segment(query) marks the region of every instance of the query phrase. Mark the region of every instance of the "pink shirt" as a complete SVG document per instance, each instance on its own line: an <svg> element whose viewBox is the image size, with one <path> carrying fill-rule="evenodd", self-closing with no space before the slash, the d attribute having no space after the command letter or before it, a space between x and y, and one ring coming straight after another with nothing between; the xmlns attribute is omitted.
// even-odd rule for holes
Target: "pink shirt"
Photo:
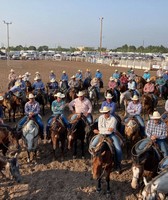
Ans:
<svg viewBox="0 0 168 200"><path fill-rule="evenodd" d="M82 101L78 98L77 98L73 100L69 103L69 108L72 112L73 111L73 107L75 107L75 112L78 114L83 113L83 114L87 113L91 113L92 111L92 106L90 101L86 98L85 97Z"/></svg>
<svg viewBox="0 0 168 200"><path fill-rule="evenodd" d="M109 88L113 89L117 87L117 83L114 81L109 81L108 86Z"/></svg>
<svg viewBox="0 0 168 200"><path fill-rule="evenodd" d="M154 84L150 83L146 83L148 84L145 84L143 91L147 93L151 93L154 92Z"/></svg>

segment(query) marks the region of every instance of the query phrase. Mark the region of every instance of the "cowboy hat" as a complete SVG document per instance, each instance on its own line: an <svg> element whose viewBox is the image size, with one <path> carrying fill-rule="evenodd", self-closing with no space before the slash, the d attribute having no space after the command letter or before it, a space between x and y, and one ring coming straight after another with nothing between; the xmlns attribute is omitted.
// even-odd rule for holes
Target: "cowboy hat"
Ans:
<svg viewBox="0 0 168 200"><path fill-rule="evenodd" d="M35 72L35 74L41 74L39 72Z"/></svg>
<svg viewBox="0 0 168 200"><path fill-rule="evenodd" d="M109 80L112 81L115 79L112 77L111 76Z"/></svg>
<svg viewBox="0 0 168 200"><path fill-rule="evenodd" d="M60 92L58 92L58 93L53 96L55 97L64 98L66 96Z"/></svg>
<svg viewBox="0 0 168 200"><path fill-rule="evenodd" d="M98 68L96 71L100 71Z"/></svg>
<svg viewBox="0 0 168 200"><path fill-rule="evenodd" d="M15 84L15 86L20 86L21 84L21 82L20 81L16 81Z"/></svg>
<svg viewBox="0 0 168 200"><path fill-rule="evenodd" d="M37 80L39 80L42 79L38 76L37 76L33 79L36 81Z"/></svg>
<svg viewBox="0 0 168 200"><path fill-rule="evenodd" d="M91 69L87 69L85 70L89 72L90 70Z"/></svg>
<svg viewBox="0 0 168 200"><path fill-rule="evenodd" d="M23 76L21 75L19 75L18 78L23 78Z"/></svg>
<svg viewBox="0 0 168 200"><path fill-rule="evenodd" d="M126 74L126 72L124 72L121 74Z"/></svg>
<svg viewBox="0 0 168 200"><path fill-rule="evenodd" d="M72 79L77 78L73 75L71 78Z"/></svg>
<svg viewBox="0 0 168 200"><path fill-rule="evenodd" d="M36 98L35 97L31 92L28 97L30 99Z"/></svg>
<svg viewBox="0 0 168 200"><path fill-rule="evenodd" d="M64 71L61 73L66 73L66 71Z"/></svg>
<svg viewBox="0 0 168 200"><path fill-rule="evenodd" d="M151 81L149 77L146 81L146 82L150 82Z"/></svg>
<svg viewBox="0 0 168 200"><path fill-rule="evenodd" d="M3 96L0 96L0 101L2 101L4 99Z"/></svg>
<svg viewBox="0 0 168 200"><path fill-rule="evenodd" d="M57 79L53 78L49 81L52 83L56 81L56 80Z"/></svg>
<svg viewBox="0 0 168 200"><path fill-rule="evenodd" d="M116 72L118 72L117 68L115 71Z"/></svg>
<svg viewBox="0 0 168 200"><path fill-rule="evenodd" d="M136 95L134 95L133 98L130 99L134 100L139 100L139 97Z"/></svg>
<svg viewBox="0 0 168 200"><path fill-rule="evenodd" d="M27 72L24 74L29 76L32 75L28 72Z"/></svg>
<svg viewBox="0 0 168 200"><path fill-rule="evenodd" d="M144 73L148 72L148 70L145 70Z"/></svg>
<svg viewBox="0 0 168 200"><path fill-rule="evenodd" d="M50 73L54 73L53 69L52 71L51 69Z"/></svg>
<svg viewBox="0 0 168 200"><path fill-rule="evenodd" d="M132 80L133 80L130 76L128 79L129 81Z"/></svg>
<svg viewBox="0 0 168 200"><path fill-rule="evenodd" d="M13 68L12 70L11 68L10 72L14 72Z"/></svg>
<svg viewBox="0 0 168 200"><path fill-rule="evenodd" d="M102 113L106 113L110 112L111 108L110 108L106 106L103 107L103 108L98 111Z"/></svg>
<svg viewBox="0 0 168 200"><path fill-rule="evenodd" d="M160 119L161 117L160 113L158 111L154 111L153 114L154 115L150 115L150 119Z"/></svg>
<svg viewBox="0 0 168 200"><path fill-rule="evenodd" d="M78 97L83 96L86 94L82 91L79 91L77 95Z"/></svg>
<svg viewBox="0 0 168 200"><path fill-rule="evenodd" d="M112 99L114 97L109 93L107 93L105 97L107 99Z"/></svg>
<svg viewBox="0 0 168 200"><path fill-rule="evenodd" d="M78 72L81 72L81 70L78 70Z"/></svg>

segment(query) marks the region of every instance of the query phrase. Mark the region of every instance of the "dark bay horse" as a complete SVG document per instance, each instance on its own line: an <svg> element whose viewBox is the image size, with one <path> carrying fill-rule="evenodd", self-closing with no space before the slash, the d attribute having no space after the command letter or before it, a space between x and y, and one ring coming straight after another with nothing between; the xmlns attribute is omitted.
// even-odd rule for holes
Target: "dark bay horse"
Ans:
<svg viewBox="0 0 168 200"><path fill-rule="evenodd" d="M141 93L139 94L143 94L143 89L146 83L146 81L143 77L139 76L136 76L135 79L137 86L137 90Z"/></svg>
<svg viewBox="0 0 168 200"><path fill-rule="evenodd" d="M47 103L47 96L40 88L37 92L36 96L35 94L35 99L40 105L41 107L42 105L42 114L45 115L45 106Z"/></svg>
<svg viewBox="0 0 168 200"><path fill-rule="evenodd" d="M135 144L131 151L132 155L132 162L133 160L132 167L133 176L132 178L131 185L133 189L137 189L141 184L142 182L142 178L145 177L149 180L148 181L150 180L157 175L158 167L160 161L162 160L163 156L159 149L153 141L148 138L141 140Z"/></svg>
<svg viewBox="0 0 168 200"><path fill-rule="evenodd" d="M68 93L67 94L67 101L69 102L75 99L76 97L77 99L77 95L78 89L74 87L72 88L70 88Z"/></svg>
<svg viewBox="0 0 168 200"><path fill-rule="evenodd" d="M98 181L97 184L97 191L100 192L101 190L101 180L105 175L107 186L107 194L109 197L110 191L110 175L111 171L114 166L115 162L115 154L114 145L113 147L109 147L112 146L112 141L107 141L110 139L106 137L103 137L99 144L97 146L93 153L93 151L89 149L90 152L92 156L92 171L93 179L95 179Z"/></svg>
<svg viewBox="0 0 168 200"><path fill-rule="evenodd" d="M84 158L85 150L84 152L84 147L85 131L86 123L84 118L80 116L81 117L77 117L77 119L73 122L72 123L72 127L69 129L68 130L67 136L68 140L68 149L71 149L73 146L73 158L76 158L77 152L77 143L79 139L81 143L81 146L82 158Z"/></svg>
<svg viewBox="0 0 168 200"><path fill-rule="evenodd" d="M54 117L52 121L50 129L52 145L53 149L54 157L55 160L56 158L56 149L60 148L59 147L59 142L61 142L61 155L62 159L64 158L64 154L65 144L67 136L67 129L64 125L61 119L57 117Z"/></svg>
<svg viewBox="0 0 168 200"><path fill-rule="evenodd" d="M149 119L149 115L153 113L154 109L154 103L151 95L145 94L143 94L142 97L142 106L144 121L146 118Z"/></svg>

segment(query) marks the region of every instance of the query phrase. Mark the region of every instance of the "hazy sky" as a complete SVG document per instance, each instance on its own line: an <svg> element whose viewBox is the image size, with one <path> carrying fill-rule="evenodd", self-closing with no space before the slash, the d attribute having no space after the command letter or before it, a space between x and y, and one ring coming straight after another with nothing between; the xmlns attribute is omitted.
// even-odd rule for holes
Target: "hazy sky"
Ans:
<svg viewBox="0 0 168 200"><path fill-rule="evenodd" d="M10 45L16 46L17 45L27 46L34 45L38 47L42 45L46 45L50 47L58 47L56 46L69 47L88 46L98 48L100 41L100 17L103 17L103 33L102 46L108 48L115 48L125 44L139 46L143 45L144 40L144 46L153 45L163 45L168 47L168 22L167 24L168 16L168 0L0 0L0 46L7 45L7 26L2 22L4 20L13 24L9 26L10 40Z"/></svg>

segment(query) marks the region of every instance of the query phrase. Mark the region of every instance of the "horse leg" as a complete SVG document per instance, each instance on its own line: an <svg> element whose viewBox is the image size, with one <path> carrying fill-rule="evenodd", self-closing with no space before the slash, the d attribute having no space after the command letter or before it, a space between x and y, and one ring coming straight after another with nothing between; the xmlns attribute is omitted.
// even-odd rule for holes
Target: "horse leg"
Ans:
<svg viewBox="0 0 168 200"><path fill-rule="evenodd" d="M84 150L84 140L82 138L81 143L81 145L82 157L84 160L84 153L85 155Z"/></svg>
<svg viewBox="0 0 168 200"><path fill-rule="evenodd" d="M75 159L77 154L77 140L74 140L74 144L73 153L73 159Z"/></svg>
<svg viewBox="0 0 168 200"><path fill-rule="evenodd" d="M64 160L64 152L65 142L63 141L61 141L61 160Z"/></svg>
<svg viewBox="0 0 168 200"><path fill-rule="evenodd" d="M96 191L99 192L101 191L101 178L99 178L98 181L97 187Z"/></svg>
<svg viewBox="0 0 168 200"><path fill-rule="evenodd" d="M27 157L27 162L30 163L30 153L31 152L27 151L28 159Z"/></svg>
<svg viewBox="0 0 168 200"><path fill-rule="evenodd" d="M110 193L110 177L109 179L110 173L108 173L106 178L107 188L107 197Z"/></svg>
<svg viewBox="0 0 168 200"><path fill-rule="evenodd" d="M15 122L15 120L16 108L14 108L13 111L13 122Z"/></svg>

